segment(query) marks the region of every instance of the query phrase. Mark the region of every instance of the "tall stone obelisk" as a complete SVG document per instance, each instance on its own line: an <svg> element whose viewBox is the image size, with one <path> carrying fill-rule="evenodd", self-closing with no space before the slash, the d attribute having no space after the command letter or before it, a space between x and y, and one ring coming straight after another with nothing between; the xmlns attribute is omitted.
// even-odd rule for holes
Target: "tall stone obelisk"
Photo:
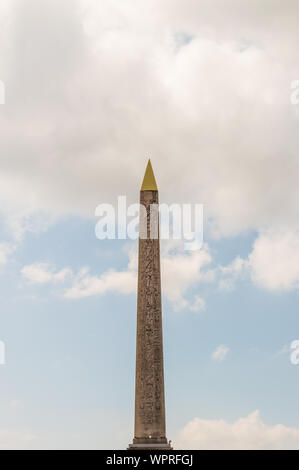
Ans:
<svg viewBox="0 0 299 470"><path fill-rule="evenodd" d="M162 323L160 264L159 229L159 218L157 214L158 200L158 190L151 164L149 159L140 193L140 204L145 207L143 220L140 214L140 221L138 271L137 331L136 352L135 412L135 428L133 444L129 445L129 449L160 449L170 450L171 447L166 438L165 419L164 375L163 352ZM151 207L157 209L151 211Z"/></svg>

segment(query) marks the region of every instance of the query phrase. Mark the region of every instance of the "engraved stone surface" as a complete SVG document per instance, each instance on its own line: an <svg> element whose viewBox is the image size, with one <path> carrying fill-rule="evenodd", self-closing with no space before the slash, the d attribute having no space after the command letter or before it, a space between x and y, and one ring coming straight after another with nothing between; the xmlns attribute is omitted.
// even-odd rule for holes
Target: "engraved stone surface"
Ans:
<svg viewBox="0 0 299 470"><path fill-rule="evenodd" d="M164 375L163 352L162 323L161 289L160 268L160 255L159 236L154 239L149 237L154 224L159 224L159 218L156 217L150 221L151 206L158 205L158 190L140 190L140 203L146 207L146 226L143 231L147 236L139 239L138 291L137 312L136 368L135 393L135 430L133 444L129 446L130 449L139 448L161 448L166 450L171 448L166 439L165 420ZM155 228L154 233L159 234L159 227Z"/></svg>

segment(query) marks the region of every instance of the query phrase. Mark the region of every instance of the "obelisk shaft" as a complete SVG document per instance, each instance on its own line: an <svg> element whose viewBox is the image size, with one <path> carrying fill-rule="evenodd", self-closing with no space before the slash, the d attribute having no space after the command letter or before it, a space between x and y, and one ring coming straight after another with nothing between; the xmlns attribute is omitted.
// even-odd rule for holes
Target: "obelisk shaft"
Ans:
<svg viewBox="0 0 299 470"><path fill-rule="evenodd" d="M165 420L164 375L162 325L161 285L160 272L159 220L157 216L151 219L151 208L158 207L158 192L154 185L145 184L145 179L140 194L140 204L146 208L146 229L142 231L141 226L144 221L140 219L140 231L144 234L139 237L138 280L137 325L136 360L135 407L135 430L133 444L129 448L158 448L171 449L166 439ZM143 190L144 187L149 188L155 188Z"/></svg>

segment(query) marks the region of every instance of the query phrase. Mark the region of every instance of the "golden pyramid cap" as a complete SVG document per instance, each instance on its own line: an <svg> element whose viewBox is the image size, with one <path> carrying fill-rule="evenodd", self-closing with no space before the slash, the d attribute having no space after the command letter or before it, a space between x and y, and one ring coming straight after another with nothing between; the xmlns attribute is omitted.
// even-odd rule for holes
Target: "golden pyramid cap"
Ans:
<svg viewBox="0 0 299 470"><path fill-rule="evenodd" d="M158 189L154 174L151 163L150 159L149 159L145 173L142 185L141 187L141 191L157 191Z"/></svg>

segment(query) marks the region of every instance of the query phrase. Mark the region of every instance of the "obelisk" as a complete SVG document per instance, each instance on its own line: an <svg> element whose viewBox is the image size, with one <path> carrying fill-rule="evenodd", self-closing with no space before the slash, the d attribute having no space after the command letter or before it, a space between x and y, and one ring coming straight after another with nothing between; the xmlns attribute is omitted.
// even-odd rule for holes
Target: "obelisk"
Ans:
<svg viewBox="0 0 299 470"><path fill-rule="evenodd" d="M140 193L140 205L146 209L140 212L139 238L138 275L137 324L136 357L135 402L135 427L133 444L129 445L129 449L160 449L170 450L171 446L166 437L165 414L164 379L162 320L160 265L159 218L157 213L158 203L158 189L150 160L149 159Z"/></svg>

